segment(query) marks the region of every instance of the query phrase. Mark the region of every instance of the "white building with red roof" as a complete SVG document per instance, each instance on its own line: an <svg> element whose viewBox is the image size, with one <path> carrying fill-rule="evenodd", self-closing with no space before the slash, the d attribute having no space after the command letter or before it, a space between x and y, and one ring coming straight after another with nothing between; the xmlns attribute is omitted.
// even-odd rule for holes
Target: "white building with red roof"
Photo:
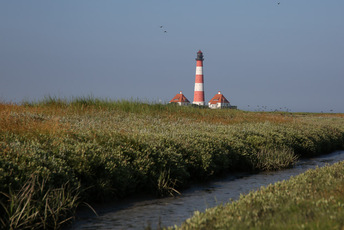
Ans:
<svg viewBox="0 0 344 230"><path fill-rule="evenodd" d="M181 90L179 94L175 94L177 95L168 102L171 103L177 103L178 105L185 106L190 104L190 102L183 94Z"/></svg>
<svg viewBox="0 0 344 230"><path fill-rule="evenodd" d="M218 92L208 103L209 108L213 109L230 108L236 108L236 106L231 106L230 103L219 90Z"/></svg>

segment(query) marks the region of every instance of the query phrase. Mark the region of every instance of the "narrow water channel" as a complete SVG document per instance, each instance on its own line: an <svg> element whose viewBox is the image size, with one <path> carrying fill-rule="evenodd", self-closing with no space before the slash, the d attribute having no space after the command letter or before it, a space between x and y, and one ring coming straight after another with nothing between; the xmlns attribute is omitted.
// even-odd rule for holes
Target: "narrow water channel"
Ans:
<svg viewBox="0 0 344 230"><path fill-rule="evenodd" d="M138 200L127 200L122 203L113 204L96 207L99 216L91 215L89 212L79 213L75 224L68 229L123 229L130 230L143 229L148 225L153 229L157 229L160 222L160 226L170 226L179 225L188 218L196 211L203 211L207 208L228 202L232 199L234 200L239 198L240 194L245 194L251 191L278 181L286 180L309 169L322 166L344 160L344 151L338 151L333 153L300 161L292 168L275 172L264 172L257 174L244 174L246 173L232 175L213 182L196 186L184 191L181 196L158 199Z"/></svg>

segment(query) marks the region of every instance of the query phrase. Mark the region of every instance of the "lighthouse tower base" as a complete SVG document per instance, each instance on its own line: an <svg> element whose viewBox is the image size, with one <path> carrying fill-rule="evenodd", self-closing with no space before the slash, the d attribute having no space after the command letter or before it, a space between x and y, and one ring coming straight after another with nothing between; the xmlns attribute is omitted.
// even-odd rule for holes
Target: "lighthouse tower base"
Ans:
<svg viewBox="0 0 344 230"><path fill-rule="evenodd" d="M205 102L193 102L192 104L200 106L205 106Z"/></svg>

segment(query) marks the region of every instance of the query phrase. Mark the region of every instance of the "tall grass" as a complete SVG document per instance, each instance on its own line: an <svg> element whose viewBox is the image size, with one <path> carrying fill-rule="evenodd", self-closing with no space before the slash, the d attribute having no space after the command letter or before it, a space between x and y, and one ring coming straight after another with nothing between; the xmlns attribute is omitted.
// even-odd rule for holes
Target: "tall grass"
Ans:
<svg viewBox="0 0 344 230"><path fill-rule="evenodd" d="M104 200L123 197L138 192L145 192L159 195L173 195L193 181L201 181L231 171L243 170L247 171L274 170L292 166L299 157L327 152L344 147L344 115L330 115L252 112L247 112L236 110L213 110L201 108L145 103L134 101L121 101L101 100L90 97L68 100L49 97L40 102L27 102L22 105L0 104L0 190L4 195L0 199L3 209L1 214L6 217L2 222L6 227L10 226L11 215L20 217L9 209L12 197L22 209L26 201L19 202L23 189L22 185L31 180L29 175L36 175L36 178L46 178L44 183L49 193L56 189L77 194L81 201ZM35 202L29 202L33 207L43 205L45 195L41 195ZM80 186L78 192L71 189ZM26 219L31 218L29 210ZM35 179L36 184L42 183ZM77 206L70 200L73 206Z"/></svg>
<svg viewBox="0 0 344 230"><path fill-rule="evenodd" d="M65 224L72 220L76 208L79 204L79 191L80 187L73 187L67 182L59 188L52 188L46 185L48 178L43 178L40 180L37 176L33 174L18 191L14 191L10 190L9 193L1 192L2 197L1 201L0 222L2 224L2 228L11 229L58 229Z"/></svg>
<svg viewBox="0 0 344 230"><path fill-rule="evenodd" d="M79 112L90 112L96 110L110 110L121 111L127 113L142 114L152 116L161 116L172 120L185 118L189 118L199 122L206 122L228 124L246 122L263 122L267 121L280 123L281 122L290 122L294 114L282 112L258 112L254 113L250 112L245 112L237 110L211 110L203 107L185 106L180 106L173 104L166 104L143 102L136 100L121 100L99 99L91 96L68 99L61 99L56 97L48 96L41 101L35 102L23 102L23 105L34 108L35 107L48 107L51 111L51 109L60 111L65 109L69 112L77 110Z"/></svg>

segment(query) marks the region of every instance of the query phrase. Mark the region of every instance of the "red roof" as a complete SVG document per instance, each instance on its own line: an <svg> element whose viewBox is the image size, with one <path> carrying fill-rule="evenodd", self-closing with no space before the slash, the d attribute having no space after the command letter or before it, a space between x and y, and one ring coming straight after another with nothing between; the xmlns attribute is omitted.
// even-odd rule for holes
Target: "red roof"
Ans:
<svg viewBox="0 0 344 230"><path fill-rule="evenodd" d="M181 91L178 95L177 93L176 96L169 102L171 103L186 102L190 103L190 102L182 93Z"/></svg>
<svg viewBox="0 0 344 230"><path fill-rule="evenodd" d="M222 95L220 91L219 90L218 94L215 95L209 102L210 104L225 103L230 103L223 95L223 93Z"/></svg>

